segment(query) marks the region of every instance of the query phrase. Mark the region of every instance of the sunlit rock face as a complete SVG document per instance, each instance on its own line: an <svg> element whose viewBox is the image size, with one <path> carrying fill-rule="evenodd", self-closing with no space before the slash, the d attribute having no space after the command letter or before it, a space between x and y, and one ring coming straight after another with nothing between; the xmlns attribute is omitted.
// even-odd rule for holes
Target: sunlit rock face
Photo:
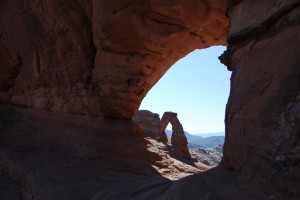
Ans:
<svg viewBox="0 0 300 200"><path fill-rule="evenodd" d="M177 113L171 112L165 112L162 117L161 120L162 129L164 132L166 128L169 123L172 125L172 130L171 143L173 147L174 151L174 154L176 154L176 156L181 158L183 159L187 159L187 160L191 159L191 156L188 149L187 144L188 144L187 139L185 135L184 130L182 125L177 117Z"/></svg>
<svg viewBox="0 0 300 200"><path fill-rule="evenodd" d="M160 142L167 143L168 141L168 139L166 134L162 128L161 120L159 114L150 112L152 111L144 110L139 110L136 114L133 119L133 121L141 126L144 130L144 137L149 137L155 140L162 141Z"/></svg>
<svg viewBox="0 0 300 200"><path fill-rule="evenodd" d="M146 110L139 110L133 119L134 122L138 124L143 128L145 137L149 137L160 142L164 143L166 146L165 150L169 152L169 154L175 158L184 162L191 163L192 159L187 145L188 144L187 139L185 135L184 130L182 125L177 117L177 113L171 112L165 112L160 119L159 115L150 111ZM172 135L169 141L165 131L169 123L172 127Z"/></svg>
<svg viewBox="0 0 300 200"><path fill-rule="evenodd" d="M76 1L44 0L36 1L6 0L1 2L1 31L0 50L1 72L0 79L1 101L10 101L15 104L28 106L40 109L94 116L104 116L114 118L131 119L137 111L141 101L149 90L169 68L174 63L196 48L204 48L214 45L226 45L228 21L224 14L225 1L205 1L183 0L167 2L155 0L144 1L122 0Z"/></svg>

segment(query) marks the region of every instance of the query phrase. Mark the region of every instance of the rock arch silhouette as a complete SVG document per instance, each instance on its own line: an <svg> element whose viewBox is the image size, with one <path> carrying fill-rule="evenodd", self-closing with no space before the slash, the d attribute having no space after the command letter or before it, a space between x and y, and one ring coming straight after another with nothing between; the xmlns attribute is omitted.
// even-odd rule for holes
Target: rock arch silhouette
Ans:
<svg viewBox="0 0 300 200"><path fill-rule="evenodd" d="M187 143L187 139L184 133L184 130L182 125L177 117L177 113L171 112L165 112L162 117L161 120L162 131L165 132L165 130L169 123L172 125L172 130L171 143L175 152L176 156L182 158L182 159L191 160L191 156L187 147L188 141Z"/></svg>

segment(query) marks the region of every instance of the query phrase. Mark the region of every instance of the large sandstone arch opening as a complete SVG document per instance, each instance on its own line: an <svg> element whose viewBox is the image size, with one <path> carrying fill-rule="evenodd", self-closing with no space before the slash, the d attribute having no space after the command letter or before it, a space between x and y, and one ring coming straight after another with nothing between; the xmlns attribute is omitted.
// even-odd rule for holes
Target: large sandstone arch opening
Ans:
<svg viewBox="0 0 300 200"><path fill-rule="evenodd" d="M179 114L181 123L183 124L184 130L191 134L211 133L224 132L224 125L225 107L228 99L230 88L230 78L231 72L227 70L225 65L221 64L218 58L227 48L224 46L214 46L209 48L196 50L177 61L149 91L143 100L139 109L142 110L148 110L157 113L162 116L165 111L172 111ZM171 126L167 128L170 130Z"/></svg>
<svg viewBox="0 0 300 200"><path fill-rule="evenodd" d="M183 127L181 132L187 136L181 142L188 141L188 147L194 160L198 160L211 167L217 166L221 160L223 154L222 152L224 141L224 134L225 130L224 126L225 108L229 95L230 83L229 81L231 72L227 70L225 66L221 64L218 58L225 50L225 46L215 46L207 49L195 50L174 64L150 91L144 99L139 110L146 110L156 113L162 117L165 115L165 111L172 111L178 113L180 122ZM144 120L141 124L142 127L146 129L145 136L155 139L160 136L157 134L148 134L151 129L151 125L155 120L148 117L148 121L149 125L146 125ZM174 131L174 126L171 126L171 123L164 123L163 128L168 124L166 132L168 137L172 138ZM154 130L157 128L153 126L152 129ZM138 115L143 115L139 111Z"/></svg>
<svg viewBox="0 0 300 200"><path fill-rule="evenodd" d="M65 8L67 13L65 17L60 17L60 10L55 8L59 5L54 2L49 4L25 3L23 12L34 12L30 18L22 13L16 18L17 22L23 24L20 31L11 30L12 34L3 34L2 46L9 54L3 58L3 62L10 63L3 70L6 75L13 74L14 65L19 66L19 59L22 64L22 69L16 78L12 76L14 84L2 91L9 94L11 103L41 109L76 114L124 119L132 119L145 95L168 69L178 60L194 50L208 47L214 45L226 45L226 40L228 25L228 20L224 15L226 1L196 1L188 0L165 3L154 0L144 2L139 2L94 1L93 4L67 1L61 5ZM5 12L6 8L13 7L12 13L18 13L17 7L14 2L6 1L2 7L2 17L11 18L10 14ZM19 42L23 37L30 38L27 42ZM51 22L60 20L52 26ZM52 27L49 31L45 27ZM44 17L39 17L42 12ZM76 29L78 25L82 29Z"/></svg>

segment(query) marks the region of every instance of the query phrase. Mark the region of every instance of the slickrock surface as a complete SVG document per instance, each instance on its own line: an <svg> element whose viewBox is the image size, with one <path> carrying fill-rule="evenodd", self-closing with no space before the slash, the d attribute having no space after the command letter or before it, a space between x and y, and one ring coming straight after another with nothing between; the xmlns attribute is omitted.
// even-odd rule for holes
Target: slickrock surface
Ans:
<svg viewBox="0 0 300 200"><path fill-rule="evenodd" d="M107 190L122 190L142 188L153 184L150 188L165 184L169 184L171 180L175 180L202 171L194 167L181 162L171 157L168 152L164 150L165 145L154 140L145 140L142 136L142 129L137 125L129 121L121 120L105 120L97 118L63 114L19 107L0 106L0 172L1 199L21 199L21 195L25 199L94 199L102 199L101 193L108 195ZM122 195L118 193L119 199L123 199Z"/></svg>
<svg viewBox="0 0 300 200"><path fill-rule="evenodd" d="M161 142L159 142L155 140L147 138L147 139L151 144L152 145L148 145L148 149L150 152L154 152L159 155L162 159L161 161L157 161L154 167L157 171L165 177L171 180L176 180L180 178L182 178L188 175L190 175L201 172L210 168L210 167L207 166L199 162L192 163L188 163L182 162L178 159L176 155L175 156L169 153L171 148L167 145Z"/></svg>

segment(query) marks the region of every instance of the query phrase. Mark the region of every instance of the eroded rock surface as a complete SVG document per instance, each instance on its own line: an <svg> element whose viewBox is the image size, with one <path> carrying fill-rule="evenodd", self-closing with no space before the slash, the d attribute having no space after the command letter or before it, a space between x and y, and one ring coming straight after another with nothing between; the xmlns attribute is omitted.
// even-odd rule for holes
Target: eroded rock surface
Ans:
<svg viewBox="0 0 300 200"><path fill-rule="evenodd" d="M172 152L176 157L187 160L191 160L191 156L188 149L187 144L188 144L187 139L184 133L184 130L182 125L177 117L177 113L171 112L165 112L162 117L161 119L161 123L162 129L164 132L166 128L169 123L172 125L172 133L171 140L172 148L174 152Z"/></svg>
<svg viewBox="0 0 300 200"><path fill-rule="evenodd" d="M86 116L79 116L53 112L39 111L35 109L12 106L0 106L0 189L1 199L44 199L48 200L61 199L112 199L104 196L118 195L118 199L131 199L147 191L144 187L150 189L162 185L168 185L172 181L199 172L200 170L170 157L168 152L163 150L164 145L154 140L144 140L143 131L139 126L132 122L124 120L107 120ZM139 188L142 190L134 194L134 190Z"/></svg>
<svg viewBox="0 0 300 200"><path fill-rule="evenodd" d="M211 167L216 167L220 163L223 156L223 145L219 145L213 148L209 148L198 145L188 145L191 155L204 164L205 164Z"/></svg>
<svg viewBox="0 0 300 200"><path fill-rule="evenodd" d="M222 59L232 72L230 95L226 110L226 136L224 148L224 158L222 162L223 167L229 168L241 172L244 179L255 184L265 184L273 190L268 190L270 197L279 191L286 191L286 193L280 192L283 196L277 199L296 199L300 197L298 190L300 179L300 165L299 161L300 149L299 137L300 123L299 113L300 75L300 52L298 46L300 42L300 1L241 1L233 5L228 14L232 24L228 40L228 50Z"/></svg>
<svg viewBox="0 0 300 200"><path fill-rule="evenodd" d="M10 176L5 173L1 171L0 172L0 192L1 200L22 200L22 191L20 183L13 181Z"/></svg>
<svg viewBox="0 0 300 200"><path fill-rule="evenodd" d="M167 135L165 133L162 128L161 121L159 114L155 113L150 112L152 111L144 110L139 110L136 114L133 119L133 121L140 125L144 130L144 135L145 137L149 137L155 140L158 140L164 143L167 143L168 141Z"/></svg>
<svg viewBox="0 0 300 200"><path fill-rule="evenodd" d="M182 125L177 117L177 113L171 112L165 112L160 120L160 118L158 114L151 112L147 110L139 110L133 120L135 122L141 126L144 130L144 136L149 137L153 139L163 143L161 150L162 149L167 151L170 156L181 161L194 166L197 159L194 161L191 156L187 145L188 143ZM172 131L173 129L172 135L170 141L165 132L166 127L170 123L172 126ZM203 168L202 163L200 167L202 170Z"/></svg>
<svg viewBox="0 0 300 200"><path fill-rule="evenodd" d="M228 20L223 14L226 1L205 1L183 0L168 2L153 0L145 1L123 0L71 1L51 0L28 1L14 0L3 0L0 7L0 50L1 72L0 79L1 101L10 101L15 104L48 110L93 116L103 116L126 119L131 119L137 110L143 98L150 89L170 67L175 62L196 48L204 48L214 45L225 45L228 24Z"/></svg>

